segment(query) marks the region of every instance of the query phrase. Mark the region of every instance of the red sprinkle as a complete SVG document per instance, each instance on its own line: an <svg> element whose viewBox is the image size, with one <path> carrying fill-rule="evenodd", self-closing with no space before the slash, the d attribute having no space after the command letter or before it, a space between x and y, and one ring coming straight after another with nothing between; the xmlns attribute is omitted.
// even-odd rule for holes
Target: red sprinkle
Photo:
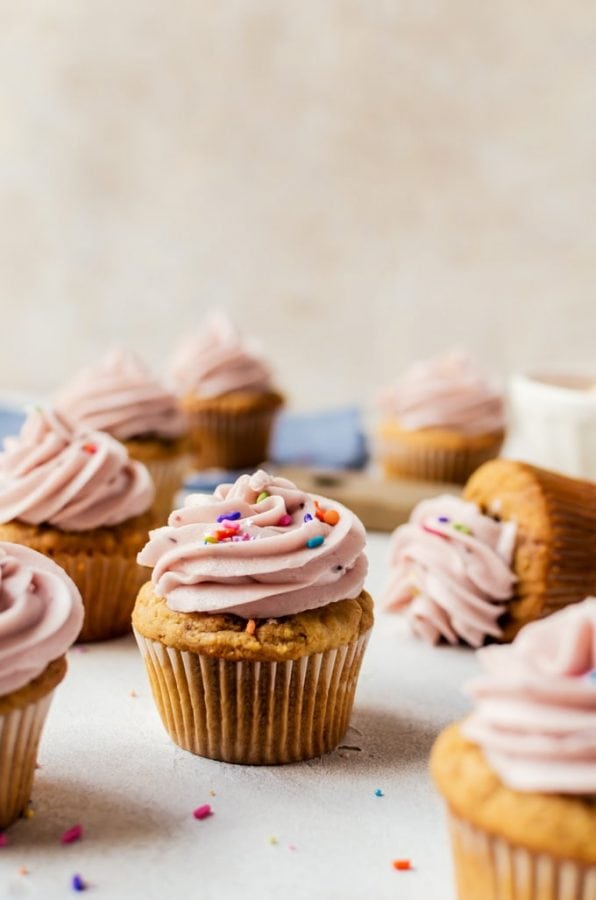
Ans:
<svg viewBox="0 0 596 900"><path fill-rule="evenodd" d="M411 861L408 859L395 859L392 864L394 869L401 871L411 870L413 867Z"/></svg>
<svg viewBox="0 0 596 900"><path fill-rule="evenodd" d="M0 833L0 847L5 847L7 846L9 842L8 837L5 833Z"/></svg>
<svg viewBox="0 0 596 900"><path fill-rule="evenodd" d="M195 819L202 820L212 815L213 814L211 806L209 804L205 804L198 807L193 811L193 815Z"/></svg>
<svg viewBox="0 0 596 900"><path fill-rule="evenodd" d="M291 515L286 513L280 517L277 523L278 526L285 527L291 525L293 520Z"/></svg>
<svg viewBox="0 0 596 900"><path fill-rule="evenodd" d="M82 446L82 449L86 452L90 454L95 454L97 451L97 445L96 445L92 443L87 443Z"/></svg>
<svg viewBox="0 0 596 900"><path fill-rule="evenodd" d="M434 529L429 526L422 524L422 529L427 532L431 534L435 535L446 540L449 540L449 536L440 531Z"/></svg>
<svg viewBox="0 0 596 900"><path fill-rule="evenodd" d="M81 839L83 835L83 830L82 825L78 824L73 826L62 834L60 841L63 844L69 844L77 841Z"/></svg>

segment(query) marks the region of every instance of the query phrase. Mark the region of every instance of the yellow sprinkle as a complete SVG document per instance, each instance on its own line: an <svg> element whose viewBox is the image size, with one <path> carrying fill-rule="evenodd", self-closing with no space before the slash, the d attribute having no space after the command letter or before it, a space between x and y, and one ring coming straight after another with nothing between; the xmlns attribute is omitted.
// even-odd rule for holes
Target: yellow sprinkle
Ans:
<svg viewBox="0 0 596 900"><path fill-rule="evenodd" d="M34 817L35 813L35 811L29 806L24 810L23 815L26 819L30 819Z"/></svg>
<svg viewBox="0 0 596 900"><path fill-rule="evenodd" d="M276 837L275 836L271 836L270 835L269 840L270 845L277 845L278 843L278 841Z"/></svg>

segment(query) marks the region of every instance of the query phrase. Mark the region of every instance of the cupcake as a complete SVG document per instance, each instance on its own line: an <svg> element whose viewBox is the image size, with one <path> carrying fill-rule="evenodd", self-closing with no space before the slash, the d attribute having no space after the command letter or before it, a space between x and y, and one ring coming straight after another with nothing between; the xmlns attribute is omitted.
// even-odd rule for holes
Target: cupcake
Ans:
<svg viewBox="0 0 596 900"><path fill-rule="evenodd" d="M360 666L373 620L371 597L362 589L368 563L364 554L365 534L362 524L346 507L302 492L290 481L259 471L217 488L212 496L192 495L183 508L171 514L168 526L152 531L148 543L139 555L141 564L153 567L152 580L141 588L133 614L133 625L162 721L171 738L184 749L209 758L244 764L279 764L303 760L335 749L348 725Z"/></svg>
<svg viewBox="0 0 596 900"><path fill-rule="evenodd" d="M510 646L490 646L477 652L484 671L468 688L477 706L466 721L449 727L438 739L431 754L431 771L437 787L446 802L459 900L520 900L593 900L596 895L596 654L596 598L591 598L553 614L549 619L527 625Z"/></svg>
<svg viewBox="0 0 596 900"><path fill-rule="evenodd" d="M148 468L156 488L154 510L158 525L165 522L174 505L175 496L181 485L190 462L186 420L178 406L176 397L158 382L138 357L130 351L120 348L111 351L96 365L84 369L56 395L55 410L81 428L107 432L124 443L131 458L141 462Z"/></svg>
<svg viewBox="0 0 596 900"><path fill-rule="evenodd" d="M408 523L395 530L390 547L390 575L383 602L393 610L405 610L415 632L433 644L443 639L451 643L462 641L477 648L488 638L509 642L523 625L584 598L586 590L596 593L596 484L566 478L519 462L495 459L478 469L465 487L463 499L446 495L422 502L415 508Z"/></svg>
<svg viewBox="0 0 596 900"><path fill-rule="evenodd" d="M70 575L82 594L86 614L79 640L101 640L130 631L130 616L138 588L146 577L136 562L136 555L144 543L153 518L149 511L154 497L154 488L148 471L141 463L130 460L125 447L106 433L97 431L76 432L55 411L35 409L29 414L18 437L5 439L6 451L0 455L0 539L25 545L50 557Z"/></svg>
<svg viewBox="0 0 596 900"><path fill-rule="evenodd" d="M59 566L46 557L29 548L0 541L0 829L4 829L19 817L26 808L30 798L40 738L54 689L65 675L67 666L64 654L79 632L83 619L83 609L79 592L74 583Z"/></svg>
<svg viewBox="0 0 596 900"><path fill-rule="evenodd" d="M270 370L254 350L244 342L227 318L221 315L210 316L200 334L182 342L171 365L171 379L190 425L194 451L194 463L196 468L252 469L267 458L270 435L275 415L283 404L283 396L273 388Z"/></svg>
<svg viewBox="0 0 596 900"><path fill-rule="evenodd" d="M505 436L504 402L500 391L483 376L468 357L461 354L454 353L413 366L389 389L380 396L379 405L383 412L377 435L377 453L387 477L407 478L464 483L471 473L484 462L498 455Z"/></svg>

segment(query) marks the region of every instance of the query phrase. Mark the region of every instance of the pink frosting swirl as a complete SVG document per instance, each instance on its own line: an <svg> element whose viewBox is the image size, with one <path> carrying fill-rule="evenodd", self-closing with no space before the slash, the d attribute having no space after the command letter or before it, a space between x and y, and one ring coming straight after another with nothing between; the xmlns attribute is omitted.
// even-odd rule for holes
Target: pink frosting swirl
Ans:
<svg viewBox="0 0 596 900"><path fill-rule="evenodd" d="M76 639L83 623L83 607L79 591L67 574L49 558L27 547L7 542L0 542L0 696L16 691L40 675L49 663L61 656Z"/></svg>
<svg viewBox="0 0 596 900"><path fill-rule="evenodd" d="M476 367L470 358L460 353L452 353L439 358L416 364L401 377L392 388L385 391L379 399L379 403L388 415L394 416L405 430L439 428L474 435L500 431L505 425L504 404L502 394Z"/></svg>
<svg viewBox="0 0 596 900"><path fill-rule="evenodd" d="M477 654L486 673L468 684L468 691L476 702L475 710L462 726L463 734L481 746L489 763L506 785L514 790L572 794L596 794L596 598L588 598L582 602L570 605L545 619L528 624L519 633L511 645L485 647Z"/></svg>
<svg viewBox="0 0 596 900"><path fill-rule="evenodd" d="M390 546L390 576L384 597L385 604L392 610L406 609L413 631L432 644L443 638L453 645L461 639L475 647L480 646L487 636L499 637L503 632L497 621L506 609L502 602L511 598L516 580L511 568L516 532L516 524L498 522L482 514L476 505L449 495L444 495L420 503L413 509L409 523L396 528Z"/></svg>
<svg viewBox="0 0 596 900"><path fill-rule="evenodd" d="M48 523L64 530L83 531L98 527L114 525L146 511L153 502L155 491L150 475L145 466L130 459L124 445L104 432L95 431L77 432L54 411L35 409L29 414L18 437L6 438L4 453L0 454L0 522L16 519L32 524Z"/></svg>
<svg viewBox="0 0 596 900"><path fill-rule="evenodd" d="M122 441L134 437L153 435L163 438L176 438L185 431L185 419L178 407L176 397L158 382L139 358L132 352L123 348L114 348L97 365L81 370L70 383L57 394L55 402L56 410L72 421L89 429L105 431Z"/></svg>
<svg viewBox="0 0 596 900"><path fill-rule="evenodd" d="M266 392L271 390L271 372L255 351L243 341L228 318L220 314L209 317L200 333L183 341L178 348L171 364L170 373L172 382L179 395L192 394L202 397L214 397L236 391Z"/></svg>
<svg viewBox="0 0 596 900"><path fill-rule="evenodd" d="M186 506L170 515L168 525L151 532L149 542L137 557L140 564L154 567L152 577L157 593L165 598L170 608L181 612L233 613L246 618L277 617L294 614L360 594L367 570L367 560L364 554L365 532L361 521L342 505L308 495L284 478L276 478L259 469L254 475L243 475L233 484L220 485L212 496L195 495L188 498ZM333 524L322 521L325 509Z"/></svg>

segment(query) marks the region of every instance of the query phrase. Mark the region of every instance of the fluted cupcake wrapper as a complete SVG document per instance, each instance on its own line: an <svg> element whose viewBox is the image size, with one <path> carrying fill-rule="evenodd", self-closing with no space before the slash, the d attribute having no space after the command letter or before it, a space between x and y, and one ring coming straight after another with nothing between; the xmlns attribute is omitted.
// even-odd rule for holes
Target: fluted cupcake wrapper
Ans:
<svg viewBox="0 0 596 900"><path fill-rule="evenodd" d="M192 437L195 450L193 463L198 470L212 467L234 469L256 466L267 459L270 435L277 408L254 411L232 411L216 410L195 411L188 414Z"/></svg>
<svg viewBox="0 0 596 900"><path fill-rule="evenodd" d="M0 829L5 828L18 818L26 808L30 799L37 759L38 748L43 727L52 698L53 690L35 702L0 715Z"/></svg>
<svg viewBox="0 0 596 900"><path fill-rule="evenodd" d="M190 455L181 455L162 460L146 460L144 463L150 473L156 488L156 494L152 509L157 527L166 523L170 513L175 507L175 497L184 482L184 478L190 467Z"/></svg>
<svg viewBox="0 0 596 900"><path fill-rule="evenodd" d="M90 554L83 552L77 554L67 553L53 553L53 560L62 567L73 580L81 592L85 614L83 626L77 641L84 642L104 640L130 632L131 628L131 616L138 591L147 578L146 572L136 562L136 558L95 552Z"/></svg>
<svg viewBox="0 0 596 900"><path fill-rule="evenodd" d="M198 755L233 763L260 765L277 765L311 758L333 750L339 743L348 726L359 672L369 633L362 634L357 640L331 650L285 662L230 661L172 648L146 638L135 631L135 636L144 658L155 701L166 730L178 745Z"/></svg>
<svg viewBox="0 0 596 900"><path fill-rule="evenodd" d="M481 449L469 448L448 449L430 447L412 446L407 443L400 443L397 437L390 440L380 440L378 444L378 454L387 478L406 478L464 484L472 473L482 464L498 455L502 444L502 438L495 439L494 444Z"/></svg>
<svg viewBox="0 0 596 900"><path fill-rule="evenodd" d="M532 852L522 846L512 844L499 837L490 834L449 812L448 821L455 867L458 900L547 900L596 900L596 866L569 859L560 859L545 853L541 854Z"/></svg>

